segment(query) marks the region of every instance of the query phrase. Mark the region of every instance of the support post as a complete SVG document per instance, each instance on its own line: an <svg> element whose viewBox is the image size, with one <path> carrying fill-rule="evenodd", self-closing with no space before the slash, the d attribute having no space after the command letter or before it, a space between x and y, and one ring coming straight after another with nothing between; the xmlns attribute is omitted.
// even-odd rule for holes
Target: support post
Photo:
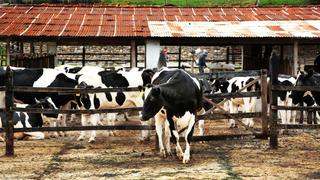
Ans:
<svg viewBox="0 0 320 180"><path fill-rule="evenodd" d="M181 46L179 46L179 50L178 61L178 68L181 69Z"/></svg>
<svg viewBox="0 0 320 180"><path fill-rule="evenodd" d="M11 41L7 40L6 45L6 65L8 66L12 65L10 63L10 42Z"/></svg>
<svg viewBox="0 0 320 180"><path fill-rule="evenodd" d="M14 156L14 144L13 125L13 113L12 109L13 105L13 93L12 88L13 90L12 77L12 72L9 66L7 66L6 73L6 88L5 105L6 115L6 119L4 122L5 126L5 135L6 147L5 156Z"/></svg>
<svg viewBox="0 0 320 180"><path fill-rule="evenodd" d="M82 52L82 67L86 66L85 65L85 52L86 54L85 49L85 45L83 45Z"/></svg>
<svg viewBox="0 0 320 180"><path fill-rule="evenodd" d="M278 114L278 110L276 109L271 108L273 106L277 106L277 93L273 90L272 89L272 85L276 85L277 83L279 68L279 58L276 54L275 52L272 52L269 63L269 68L271 73L270 76L271 85L270 92L270 107L271 112L270 119L269 124L270 122L270 142L269 144L271 148L276 149L278 146L278 139L277 124Z"/></svg>
<svg viewBox="0 0 320 180"><path fill-rule="evenodd" d="M131 47L130 52L131 50L130 59L131 59L130 66L132 68L137 67L137 48L136 43L135 41L131 41Z"/></svg>
<svg viewBox="0 0 320 180"><path fill-rule="evenodd" d="M30 42L30 54L34 55L35 53L34 42Z"/></svg>
<svg viewBox="0 0 320 180"><path fill-rule="evenodd" d="M268 92L267 81L267 71L265 70L261 70L261 102L262 108L261 106L262 114L262 134L263 138L267 138L268 136L268 124L269 126L268 119L268 109L267 96Z"/></svg>
<svg viewBox="0 0 320 180"><path fill-rule="evenodd" d="M19 49L19 54L22 58L24 51L24 46L23 42L20 42L19 45L20 46Z"/></svg>
<svg viewBox="0 0 320 180"><path fill-rule="evenodd" d="M297 75L299 65L298 67L298 41L294 41L293 57L293 70L292 74L295 75Z"/></svg>
<svg viewBox="0 0 320 180"><path fill-rule="evenodd" d="M231 53L232 57L232 64L235 64L235 50L234 46L231 46L231 51L232 55Z"/></svg>
<svg viewBox="0 0 320 180"><path fill-rule="evenodd" d="M229 51L230 47L227 47L226 54L226 64L229 64Z"/></svg>

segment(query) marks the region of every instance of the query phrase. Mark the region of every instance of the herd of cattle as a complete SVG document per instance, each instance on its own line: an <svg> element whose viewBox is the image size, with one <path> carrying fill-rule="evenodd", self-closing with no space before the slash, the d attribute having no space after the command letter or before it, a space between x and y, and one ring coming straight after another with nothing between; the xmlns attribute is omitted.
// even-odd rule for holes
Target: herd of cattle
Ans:
<svg viewBox="0 0 320 180"><path fill-rule="evenodd" d="M17 107L28 107L50 109L68 109L74 106L80 109L99 109L124 107L143 107L141 114L141 124L150 125L150 119L155 119L156 129L159 141L160 155L165 156L171 154L170 143L170 137L172 136L176 145L177 156L186 164L190 158L190 143L196 121L195 116L213 107L201 97L205 94L236 92L257 77L236 77L229 79L214 79L210 78L200 79L194 77L184 70L163 68L157 71L149 69L140 69L136 68L128 70L123 69L115 70L106 70L102 68L85 66L81 68L65 66L54 69L39 69L13 68L13 86L40 87L88 88L133 87L139 87L140 91L124 92L87 93L75 94L65 94L36 92L30 93L14 92L14 98ZM14 128L23 127L41 127L44 122L50 122L50 126L66 126L66 115L56 114L14 112ZM308 106L317 106L320 102L320 93L307 91L283 91L278 93L278 105L290 106L302 103ZM252 112L261 111L261 101L259 97L246 97L244 98L233 98L223 104L224 108L232 113L241 112ZM320 85L320 77L311 71L305 74L301 73L296 77L279 77L277 82L281 85L290 86L300 85L315 86ZM91 125L95 126L103 124L103 116L108 125L114 125L117 118L117 113L110 113L106 114L81 114L81 122L82 126ZM295 111L286 111L280 110L279 116L284 124L295 122ZM26 132L17 134L17 139L27 135L35 139L44 139L44 134L40 132ZM245 92L260 91L259 81L243 90ZM0 69L0 86L4 86L6 71L5 67ZM183 152L178 140L181 135L185 137L186 145L185 153ZM150 131L142 129L141 140L150 139ZM5 93L0 91L0 108L5 108ZM90 131L89 142L94 142L96 137L96 131ZM253 118L248 118L243 122L252 128L254 124ZM199 120L200 136L204 131L204 120ZM6 119L5 113L0 113L0 128ZM229 120L228 127L232 128L237 126L235 120ZM77 140L83 140L87 134L83 130ZM212 99L216 102L220 102L224 99ZM58 136L58 132L54 132L51 136ZM109 135L113 135L113 131L108 131ZM4 139L0 137L0 141Z"/></svg>

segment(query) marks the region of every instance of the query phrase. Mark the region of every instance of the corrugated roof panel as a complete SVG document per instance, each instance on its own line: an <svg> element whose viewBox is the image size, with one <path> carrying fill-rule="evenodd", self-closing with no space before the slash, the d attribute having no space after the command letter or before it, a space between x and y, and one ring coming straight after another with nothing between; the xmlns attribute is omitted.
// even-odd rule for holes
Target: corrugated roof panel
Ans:
<svg viewBox="0 0 320 180"><path fill-rule="evenodd" d="M320 27L320 22L316 21L260 21L253 23L250 21L219 22L152 22L148 22L152 38L153 37L219 37L289 37L310 38L317 37L316 33L320 33L319 25ZM313 28L313 30L309 29L311 25Z"/></svg>
<svg viewBox="0 0 320 180"><path fill-rule="evenodd" d="M170 24L171 28L175 29L174 32L163 32L167 35L181 37L182 35L199 36L228 36L251 37L255 35L260 38L266 35L273 37L281 37L281 34L285 36L318 37L317 33L320 28L318 22L320 19L320 6L311 6L291 7L287 6L267 7L237 7L187 8L151 6L110 6L96 5L92 6L88 5L40 5L26 6L4 6L0 7L0 25L2 28L0 35L4 36L17 35L21 33L27 36L49 35L72 36L111 36L141 36L145 37L150 36L148 21L167 22L175 22L187 23L182 26L179 24ZM190 22L199 22L198 32L186 25ZM211 25L210 23L216 23L214 27L203 27L199 24L208 22ZM282 24L278 22L286 22L290 20L299 21L298 25L288 23ZM228 28L240 30L238 32L234 32ZM203 28L203 31L199 32L199 28ZM248 25L245 29L244 24ZM182 27L182 31L178 30Z"/></svg>

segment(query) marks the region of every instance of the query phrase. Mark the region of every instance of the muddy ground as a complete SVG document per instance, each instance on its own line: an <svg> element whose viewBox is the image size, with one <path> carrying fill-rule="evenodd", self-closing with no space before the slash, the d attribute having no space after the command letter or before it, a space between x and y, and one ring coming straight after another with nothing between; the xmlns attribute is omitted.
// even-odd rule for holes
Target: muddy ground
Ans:
<svg viewBox="0 0 320 180"><path fill-rule="evenodd" d="M7 179L122 179L320 179L320 133L316 131L310 132L292 132L287 135L282 135L279 140L280 149L274 150L269 149L267 140L254 139L250 137L241 139L205 142L205 143L196 142L192 143L191 150L191 159L190 163L185 165L174 156L165 158L160 157L155 148L154 133L150 142L144 142L142 143L138 141L139 131L120 131L118 137L108 137L104 131L99 131L97 135L97 141L92 144L85 142L76 142L79 132L70 132L68 137L53 139L21 141L15 141L15 152L16 156L12 158L0 157L0 179ZM224 124L221 122L205 126L208 134L223 133L233 133L240 130L230 130L226 129ZM0 154L4 154L4 144L0 143Z"/></svg>

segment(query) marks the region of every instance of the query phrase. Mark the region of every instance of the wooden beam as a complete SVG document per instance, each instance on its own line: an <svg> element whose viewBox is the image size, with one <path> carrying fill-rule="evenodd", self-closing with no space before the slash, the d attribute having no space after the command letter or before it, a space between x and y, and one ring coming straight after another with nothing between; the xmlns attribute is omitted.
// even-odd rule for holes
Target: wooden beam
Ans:
<svg viewBox="0 0 320 180"><path fill-rule="evenodd" d="M269 122L270 126L270 139L269 144L271 148L276 149L278 146L278 135L277 128L278 110L276 109L272 109L271 107L273 106L277 106L278 102L277 98L277 93L274 92L276 91L270 90L269 95L270 93L270 107L271 110L270 118ZM271 73L270 76L270 80L271 84L277 84L278 80L279 64L279 59L278 55L274 52L273 52L270 59L269 64L269 69Z"/></svg>
<svg viewBox="0 0 320 180"><path fill-rule="evenodd" d="M179 50L178 59L178 67L180 70L181 66L181 54L182 50L181 52L181 46L179 46Z"/></svg>
<svg viewBox="0 0 320 180"><path fill-rule="evenodd" d="M268 95L268 88L267 75L267 71L265 70L260 70L262 71L261 74L261 106L262 118L261 116L262 122L262 135L265 137L267 137L268 133L268 124L269 126L268 119L268 105L267 101Z"/></svg>
<svg viewBox="0 0 320 180"><path fill-rule="evenodd" d="M19 42L19 47L20 45L19 50L19 52L20 56L23 56L24 52L24 46L23 42Z"/></svg>
<svg viewBox="0 0 320 180"><path fill-rule="evenodd" d="M13 111L11 107L13 106L13 90L12 92L13 86L13 75L11 70L9 66L8 66L6 70L6 79L5 83L6 87L5 106L6 114L6 121L2 121L4 122L5 136L6 146L5 155L8 156L14 156L14 131L13 114L14 116Z"/></svg>
<svg viewBox="0 0 320 180"><path fill-rule="evenodd" d="M137 67L137 46L135 41L131 41L131 47L130 51L131 51L130 57L131 61L130 64L131 68Z"/></svg>
<svg viewBox="0 0 320 180"><path fill-rule="evenodd" d="M85 66L85 45L81 46L83 47L82 50L82 66Z"/></svg>
<svg viewBox="0 0 320 180"><path fill-rule="evenodd" d="M30 42L30 52L31 54L35 54L34 42Z"/></svg>
<svg viewBox="0 0 320 180"><path fill-rule="evenodd" d="M11 45L10 47L10 42L11 41L7 40L6 45L6 65L9 66L10 66L10 51Z"/></svg>
<svg viewBox="0 0 320 180"><path fill-rule="evenodd" d="M298 41L294 41L293 54L293 68L292 72L293 70L292 74L294 75L297 75L298 70L299 66L298 57Z"/></svg>

